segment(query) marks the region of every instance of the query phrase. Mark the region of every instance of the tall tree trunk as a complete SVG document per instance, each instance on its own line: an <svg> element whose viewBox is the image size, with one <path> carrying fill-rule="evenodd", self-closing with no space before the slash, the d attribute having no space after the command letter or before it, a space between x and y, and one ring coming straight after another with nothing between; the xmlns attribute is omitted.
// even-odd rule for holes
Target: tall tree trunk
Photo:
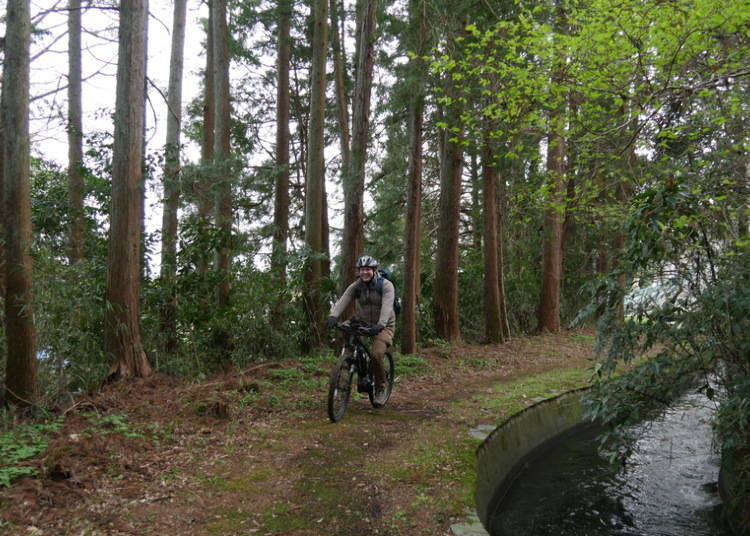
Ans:
<svg viewBox="0 0 750 536"><path fill-rule="evenodd" d="M549 142L547 160L547 167L549 190L549 196L548 205L544 212L542 282L538 314L538 332L546 332L557 333L561 330L560 317L560 301L562 270L562 250L564 211L564 162L566 147L565 140L558 130L563 128L560 115L556 115L551 122L552 126L552 131L549 136Z"/></svg>
<svg viewBox="0 0 750 536"><path fill-rule="evenodd" d="M141 281L145 280L149 275L149 266L147 258L147 246L145 241L146 233L146 224L145 220L146 208L146 192L148 175L143 175L140 187L140 234L141 238L140 255L140 277ZM144 104L143 109L142 127L143 130L141 138L143 146L141 156L142 160L141 163L142 169L146 169L147 140L146 123L146 108ZM148 38L149 17L148 14L148 0L146 0L146 9L147 13L145 18L144 35L144 47L146 58L144 65L144 72L147 72ZM148 84L144 77L143 89L144 103L148 101Z"/></svg>
<svg viewBox="0 0 750 536"><path fill-rule="evenodd" d="M219 281L217 291L217 304L220 310L227 308L230 300L231 280L230 266L231 262L232 202L230 127L229 48L229 32L227 22L227 0L212 0L213 18L214 66L214 107L215 111L214 136L214 160L217 173L217 193L215 211L216 226L220 237L215 266ZM215 343L227 359L230 349L230 334L225 327L220 327L215 334Z"/></svg>
<svg viewBox="0 0 750 536"><path fill-rule="evenodd" d="M485 314L485 335L488 343L500 343L504 340L503 336L500 297L500 272L498 264L500 256L498 252L499 239L497 225L497 191L498 171L495 163L491 142L486 140L483 150L482 158L483 214L483 229L485 280L484 304Z"/></svg>
<svg viewBox="0 0 750 536"><path fill-rule="evenodd" d="M113 360L109 375L110 380L133 376L142 377L150 375L152 371L141 340L139 291L140 285L139 259L142 215L141 208L141 191L143 176L144 93L146 50L146 24L148 5L147 0L122 0L120 8L119 44L113 158L112 201L107 270L107 282L105 318L105 349Z"/></svg>
<svg viewBox="0 0 750 536"><path fill-rule="evenodd" d="M7 214L5 199L5 126L3 108L3 98L2 85L0 82L0 300L4 304L6 295L6 228ZM4 305L0 314L0 328L4 328Z"/></svg>
<svg viewBox="0 0 750 536"><path fill-rule="evenodd" d="M286 281L287 249L287 242L289 234L289 212L290 196L289 192L290 132L289 126L290 114L290 89L289 74L291 50L290 23L292 12L292 0L280 0L278 7L277 81L276 148L276 173L275 196L274 225L272 264L273 270L280 283L284 285Z"/></svg>
<svg viewBox="0 0 750 536"><path fill-rule="evenodd" d="M420 294L421 279L420 275L421 269L420 255L423 146L424 95L420 83L418 92L414 96L410 106L409 121L409 154L407 178L408 187L406 212L403 298L402 315L402 352L408 354L416 352L418 332L417 325L417 306ZM411 61L423 61L419 59Z"/></svg>
<svg viewBox="0 0 750 536"><path fill-rule="evenodd" d="M331 280L330 242L330 227L328 217L328 207L326 181L324 180L321 186L321 220L322 254L321 277L324 280Z"/></svg>
<svg viewBox="0 0 750 536"><path fill-rule="evenodd" d="M363 252L364 200L365 167L369 142L370 114L370 103L373 67L373 59L377 10L378 4L377 0L365 0L362 4L362 11L358 13L362 29L359 38L358 61L356 75L356 83L353 102L353 127L351 157L351 167L344 172L343 180L344 188L344 225L342 243L341 267L338 292L342 293L354 277L356 270L355 265L357 256Z"/></svg>
<svg viewBox="0 0 750 536"><path fill-rule="evenodd" d="M165 149L164 192L162 231L161 276L166 293L161 313L161 321L164 338L164 348L167 353L174 353L177 348L176 319L176 290L178 210L180 194L180 134L182 111L182 80L183 76L186 6L187 0L175 0L174 6L168 96L168 111Z"/></svg>
<svg viewBox="0 0 750 536"><path fill-rule="evenodd" d="M198 179L197 191L198 217L199 226L201 230L200 236L204 236L211 220L213 192L213 174L207 171L213 165L214 151L215 96L214 77L214 63L213 0L208 0L208 19L206 27L206 63L204 79L203 127L201 145L201 163L202 171ZM201 278L205 278L208 272L210 261L207 250L200 257L196 269Z"/></svg>
<svg viewBox="0 0 750 536"><path fill-rule="evenodd" d="M6 401L16 404L31 404L37 399L37 363L32 291L33 281L31 252L32 238L30 192L29 117L29 82L30 10L28 0L8 0L7 6L3 91L3 113L5 138L4 151L7 275L5 303L7 358L6 365Z"/></svg>
<svg viewBox="0 0 750 536"><path fill-rule="evenodd" d="M549 125L547 159L547 169L549 192L547 207L544 211L542 281L539 303L537 332L547 332L556 333L561 331L560 312L563 253L563 232L565 205L565 159L567 147L564 135L565 123L565 103L567 99L560 98L560 102L552 105L549 117ZM565 58L558 58L558 66L551 77L553 95L557 84L562 81ZM565 25L562 2L556 1L555 23L561 28Z"/></svg>
<svg viewBox="0 0 750 536"><path fill-rule="evenodd" d="M477 253L482 254L484 228L483 221L483 213L484 207L482 198L483 178L482 172L480 172L480 165L477 153L473 152L470 156L470 183L471 203L470 212L472 245L472 249Z"/></svg>
<svg viewBox="0 0 750 536"><path fill-rule="evenodd" d="M68 29L69 45L68 49L69 63L68 86L68 181L70 214L69 263L73 264L84 257L84 190L83 167L82 102L82 71L81 48L81 0L69 0L68 7Z"/></svg>
<svg viewBox="0 0 750 536"><path fill-rule="evenodd" d="M457 135L447 130L443 132L443 148L441 157L440 180L441 187L440 196L440 220L438 228L437 248L435 265L436 269L433 304L436 334L439 338L452 342L459 342L461 338L458 301L459 233L461 182L463 167L463 152L460 140L454 139ZM455 110L450 110L449 124L457 124ZM453 91L451 82L448 82L448 95L452 95Z"/></svg>
<svg viewBox="0 0 750 536"><path fill-rule="evenodd" d="M312 5L313 27L313 53L311 71L309 142L305 205L305 242L308 255L304 271L305 287L305 309L309 323L304 344L304 351L322 344L323 303L321 289L321 283L323 268L323 249L324 245L322 224L323 218L322 194L325 180L324 134L326 74L325 69L327 45L328 7L328 0L315 0Z"/></svg>
<svg viewBox="0 0 750 536"><path fill-rule="evenodd" d="M497 190L497 211L498 257L498 281L500 308L501 329L504 341L510 340L510 332L505 285L505 257L504 253L505 247L505 217L507 210L507 195L505 179L501 171L499 179L499 186ZM508 165L502 167L502 170L507 171Z"/></svg>
<svg viewBox="0 0 750 536"><path fill-rule="evenodd" d="M339 0L330 0L331 36L333 57L334 77L338 118L340 133L341 159L341 169L345 172L351 168L351 147L348 106L349 102L346 86L346 58L341 37L341 26L339 16Z"/></svg>
<svg viewBox="0 0 750 536"><path fill-rule="evenodd" d="M420 298L421 276L421 260L420 253L421 231L422 176L423 166L423 142L425 64L421 57L426 47L426 37L427 31L424 13L424 3L420 0L411 0L409 4L410 33L414 38L414 46L415 56L410 59L409 72L412 76L409 110L409 144L407 182L407 194L405 238L403 298L401 320L402 333L401 338L401 349L404 354L416 353L418 336L417 321L417 306Z"/></svg>

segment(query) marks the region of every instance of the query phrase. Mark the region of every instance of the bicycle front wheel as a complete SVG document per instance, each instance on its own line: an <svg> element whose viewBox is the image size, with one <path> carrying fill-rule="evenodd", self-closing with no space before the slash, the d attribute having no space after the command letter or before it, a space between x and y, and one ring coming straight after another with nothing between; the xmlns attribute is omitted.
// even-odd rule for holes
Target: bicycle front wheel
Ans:
<svg viewBox="0 0 750 536"><path fill-rule="evenodd" d="M354 375L355 365L351 358L350 354L342 353L331 373L328 396L328 402L327 406L329 419L334 423L340 420L343 416L347 408L350 396L351 390L352 379Z"/></svg>
<svg viewBox="0 0 750 536"><path fill-rule="evenodd" d="M395 372L394 361L391 353L385 353L384 356L383 363L385 375L385 400L382 405L385 406L391 395L395 377ZM368 393L370 402L373 407L381 407L374 403L374 389L371 389Z"/></svg>

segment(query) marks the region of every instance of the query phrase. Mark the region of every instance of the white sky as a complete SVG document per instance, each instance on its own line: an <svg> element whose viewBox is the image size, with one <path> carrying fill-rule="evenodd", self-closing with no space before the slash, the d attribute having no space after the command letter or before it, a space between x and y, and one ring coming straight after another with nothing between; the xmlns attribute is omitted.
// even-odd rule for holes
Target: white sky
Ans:
<svg viewBox="0 0 750 536"><path fill-rule="evenodd" d="M56 162L63 168L67 167L68 149L66 129L67 103L68 45L66 0L34 0L31 6L32 19L43 34L32 38L31 55L31 137L33 154ZM88 9L82 12L82 25L83 131L85 135L97 131L113 131L111 115L115 107L117 56L118 13L113 10ZM169 75L173 2L169 0L150 0L147 74L150 80L146 114L148 151L158 151L165 144L166 128L166 103L162 95L166 95ZM200 88L200 71L205 65L204 47L205 35L199 20L207 17L207 8L204 2L197 0L188 0L185 46L182 102L183 116L186 104L198 96ZM160 193L147 189L146 208L146 228L149 233L160 229L162 211ZM195 161L200 153L199 147L187 145L184 154ZM160 248L156 248L151 258L152 270L158 270ZM91 149L84 140L84 151ZM5 1L0 3L5 14Z"/></svg>
<svg viewBox="0 0 750 536"><path fill-rule="evenodd" d="M36 155L56 162L64 169L67 165L67 137L66 133L68 52L67 21L67 0L31 0L31 17L38 34L32 37L31 56L31 126L32 152ZM82 15L83 115L83 130L85 135L97 131L113 131L111 115L114 111L116 88L118 14L116 10L86 9L87 0L81 0L85 8ZM148 56L147 73L151 83L148 88L147 117L147 142L149 152L159 151L165 142L166 104L154 85L165 94L168 85L173 5L172 0L151 0L148 34ZM201 82L200 72L205 65L204 47L205 37L200 20L207 18L207 7L202 0L188 0L185 47L182 104L184 119L186 104L198 96ZM146 220L147 231L152 232L161 227L161 205L160 192L147 191ZM329 181L329 214L332 225L340 227L342 198L340 190ZM198 161L200 153L199 147L188 144L183 152L183 160ZM152 259L152 268L159 269L158 247ZM326 149L329 157L338 152L338 143ZM6 0L0 0L0 13L6 13ZM269 145L275 137L272 132L264 137ZM0 20L0 32L5 33L4 23ZM189 143L183 135L182 143ZM91 148L85 145L84 151Z"/></svg>
<svg viewBox="0 0 750 536"><path fill-rule="evenodd" d="M32 101L32 142L36 151L42 156L56 161L64 167L67 163L67 145L65 122L67 92L63 90L43 98L39 97L57 88L64 88L67 83L68 60L67 55L67 12L64 10L44 16L39 27L51 33L33 41L32 48L31 97ZM83 35L83 131L112 130L112 122L108 114L114 111L117 55L117 12L89 9L82 15ZM148 78L165 93L168 82L172 18L172 1L152 0L150 8L148 54ZM199 87L199 71L204 64L202 44L205 38L198 21L206 15L206 6L195 0L189 0L186 30L183 105L197 96ZM166 106L159 92L149 86L149 103L147 107L148 144L152 150L164 144ZM38 16L43 7L49 8L52 2L48 0L32 2L32 17ZM53 2L65 8L67 1Z"/></svg>

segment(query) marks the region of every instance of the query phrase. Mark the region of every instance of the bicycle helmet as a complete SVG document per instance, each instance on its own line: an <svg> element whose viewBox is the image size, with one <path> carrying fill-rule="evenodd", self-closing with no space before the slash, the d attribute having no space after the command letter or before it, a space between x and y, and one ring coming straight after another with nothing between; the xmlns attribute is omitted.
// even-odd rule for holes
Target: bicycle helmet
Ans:
<svg viewBox="0 0 750 536"><path fill-rule="evenodd" d="M369 267L376 271L378 265L377 260L367 255L363 255L358 258L356 265L357 269L364 267Z"/></svg>

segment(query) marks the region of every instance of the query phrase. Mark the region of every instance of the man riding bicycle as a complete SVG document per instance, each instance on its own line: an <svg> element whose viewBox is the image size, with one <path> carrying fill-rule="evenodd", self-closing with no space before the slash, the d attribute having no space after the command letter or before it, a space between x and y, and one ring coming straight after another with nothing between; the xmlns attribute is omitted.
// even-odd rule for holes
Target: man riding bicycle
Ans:
<svg viewBox="0 0 750 536"><path fill-rule="evenodd" d="M352 301L356 299L356 319L370 325L370 334L373 338L371 352L375 385L373 404L378 407L382 407L386 401L385 385L386 381L383 360L387 347L392 344L396 322L393 307L395 296L395 290L392 283L378 274L378 264L375 259L364 254L357 261L358 279L349 286L333 307L325 325L330 329L335 327L339 317L346 309ZM382 293L378 291L378 279L382 279Z"/></svg>

